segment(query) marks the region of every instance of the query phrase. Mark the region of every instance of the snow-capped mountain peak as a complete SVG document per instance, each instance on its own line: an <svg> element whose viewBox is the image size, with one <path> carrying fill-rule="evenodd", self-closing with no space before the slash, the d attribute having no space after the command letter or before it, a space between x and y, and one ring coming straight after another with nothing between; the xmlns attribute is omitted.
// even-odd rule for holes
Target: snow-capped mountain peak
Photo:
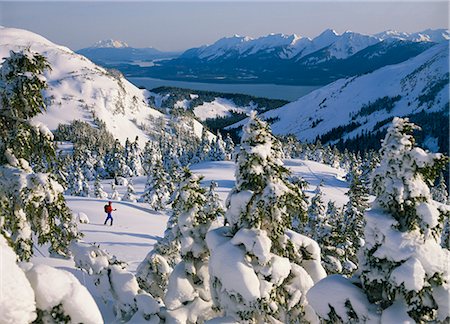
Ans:
<svg viewBox="0 0 450 324"><path fill-rule="evenodd" d="M312 42L316 45L314 46L319 49L327 46L335 42L339 37L339 35L335 30L331 29L326 29L326 30L321 33L321 34L314 38L313 38Z"/></svg>
<svg viewBox="0 0 450 324"><path fill-rule="evenodd" d="M379 38L372 36L364 35L349 31L347 31L341 35L338 40L333 43L329 50L330 56L334 57L338 59L343 59L348 57L358 52L363 49L380 42Z"/></svg>
<svg viewBox="0 0 450 324"><path fill-rule="evenodd" d="M410 34L409 34L405 32L401 32L394 30L387 30L385 31L374 35L374 36L381 39L381 40L392 39L396 39L405 40L409 38Z"/></svg>
<svg viewBox="0 0 450 324"><path fill-rule="evenodd" d="M106 40L101 40L97 42L92 46L90 47L95 48L126 48L130 46L126 43L122 41L110 39Z"/></svg>
<svg viewBox="0 0 450 324"><path fill-rule="evenodd" d="M373 36L380 38L382 40L394 39L411 41L416 42L432 42L439 43L450 40L450 34L449 30L445 29L428 29L420 32L412 33L401 32L393 30L389 30L379 33Z"/></svg>

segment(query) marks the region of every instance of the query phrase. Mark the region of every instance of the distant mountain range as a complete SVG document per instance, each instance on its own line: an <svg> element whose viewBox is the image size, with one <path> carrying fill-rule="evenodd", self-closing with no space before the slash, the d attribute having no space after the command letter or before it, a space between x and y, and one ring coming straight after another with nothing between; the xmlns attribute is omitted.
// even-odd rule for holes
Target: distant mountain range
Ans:
<svg viewBox="0 0 450 324"><path fill-rule="evenodd" d="M368 73L384 66L402 62L421 53L434 45L450 39L449 30L428 30L412 34L394 31L388 31L374 35L366 35L348 31L340 35L330 28L312 39L295 35L273 34L254 39L249 37L235 36L223 38L213 44L190 49L175 58L158 62L152 66L146 67L123 63L119 64L106 63L108 66L117 68L127 76L140 77L152 77L175 80L232 83L266 83L308 85L324 85L341 78ZM90 56L80 51L83 55Z"/></svg>
<svg viewBox="0 0 450 324"><path fill-rule="evenodd" d="M408 117L423 128L417 137L423 146L433 151L449 152L449 45L448 42L435 46L404 62L395 65L387 66L365 75L338 80L282 107L265 112L260 117L271 122L273 133L280 135L293 135L302 141L313 142L319 139L323 143L337 144L342 148L355 149L376 148L383 137L387 127L394 116ZM244 120L227 128L231 129L242 126L246 121Z"/></svg>
<svg viewBox="0 0 450 324"><path fill-rule="evenodd" d="M350 149L355 148L361 149L379 144L379 140L393 116L408 117L424 129L417 139L424 146L434 151L448 152L449 140L449 42L419 41L414 44L428 45L428 49L401 63L382 67L370 73L341 79L312 92L296 101L287 104L242 96L163 88L153 92L138 89L116 72L103 69L65 47L56 45L36 34L23 30L11 28L0 28L0 57L8 57L9 51L29 48L47 57L52 67L45 75L49 86L45 93L48 103L47 111L35 118L52 129L77 119L86 121L92 124L98 119L106 123L106 127L114 136L124 142L127 137L132 138L138 135L145 142L146 132L152 130L157 119L168 117L164 114L173 108L185 110L199 120L191 119L185 127L192 127L195 133L200 137L202 126L197 120L214 122L215 130L225 126L229 129L237 129L244 121L228 126L234 121L241 119L250 108L260 110L262 118L269 121L275 134L282 135L292 134L302 141L312 142L319 139L324 143L333 143ZM393 39L381 41L349 57L368 57L367 49L376 46L381 48L390 44L394 47L409 41ZM149 104L157 107L165 113L150 108ZM125 45L117 43L109 43L117 47ZM100 46L110 46L104 43Z"/></svg>
<svg viewBox="0 0 450 324"><path fill-rule="evenodd" d="M122 63L150 62L154 60L166 58L171 58L179 56L181 52L163 52L153 48L135 48L131 47L126 43L122 41L109 39L110 40L102 40L97 42L90 47L78 50L77 53L87 57L95 63L106 66L113 64Z"/></svg>

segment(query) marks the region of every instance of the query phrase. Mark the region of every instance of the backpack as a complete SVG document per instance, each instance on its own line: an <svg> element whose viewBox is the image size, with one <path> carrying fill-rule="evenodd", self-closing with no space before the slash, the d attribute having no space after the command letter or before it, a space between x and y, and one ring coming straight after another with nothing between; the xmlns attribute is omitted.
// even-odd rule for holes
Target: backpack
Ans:
<svg viewBox="0 0 450 324"><path fill-rule="evenodd" d="M104 209L105 213L109 213L108 212L109 207L108 209L109 205L107 203L105 206L104 204Z"/></svg>

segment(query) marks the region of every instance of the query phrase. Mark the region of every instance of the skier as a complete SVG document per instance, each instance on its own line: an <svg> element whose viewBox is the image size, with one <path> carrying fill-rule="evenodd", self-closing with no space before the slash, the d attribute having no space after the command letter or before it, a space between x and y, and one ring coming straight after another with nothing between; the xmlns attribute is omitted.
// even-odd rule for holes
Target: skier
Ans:
<svg viewBox="0 0 450 324"><path fill-rule="evenodd" d="M110 200L107 206L106 204L104 207L105 212L107 213L107 217L104 223L105 226L107 222L110 218L111 222L110 226L114 225L113 224L112 211L116 211L118 209L113 209L112 207L112 203Z"/></svg>

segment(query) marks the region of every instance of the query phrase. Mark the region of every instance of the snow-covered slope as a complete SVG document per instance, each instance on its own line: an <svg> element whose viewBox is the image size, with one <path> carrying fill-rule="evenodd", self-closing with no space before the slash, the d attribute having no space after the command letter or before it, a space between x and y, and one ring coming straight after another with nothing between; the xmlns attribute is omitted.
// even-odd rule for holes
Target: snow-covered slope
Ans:
<svg viewBox="0 0 450 324"><path fill-rule="evenodd" d="M18 51L29 47L32 51L39 52L47 58L51 66L52 70L45 73L49 88L45 91L45 96L49 101L46 113L37 116L36 120L42 122L51 129L55 129L60 123L65 124L75 120L83 120L93 124L95 117L106 123L106 127L113 135L124 143L127 138L134 138L138 135L143 146L148 136L142 131L142 126L148 129L152 129L152 120L165 116L156 110L151 108L146 101L144 90L139 89L126 80L123 76L100 67L78 54L65 47L59 46L36 34L25 30L10 28L0 28L0 57L8 57L10 50ZM201 133L201 125L197 123L200 129L199 136Z"/></svg>
<svg viewBox="0 0 450 324"><path fill-rule="evenodd" d="M277 134L293 134L302 140L313 141L318 137L327 133L340 126L344 127L354 123L354 127L350 127L340 135L344 138L351 138L363 132L370 132L376 129L382 123L394 116L406 116L421 112L431 112L448 111L449 95L449 63L448 42L435 46L414 58L399 64L385 67L368 74L357 77L339 80L280 108L269 111L263 114L263 118L275 120L272 125L273 132Z"/></svg>
<svg viewBox="0 0 450 324"><path fill-rule="evenodd" d="M231 112L243 113L247 112L248 113L252 110L256 109L257 105L251 105L244 107L237 107L233 101L227 99L221 98L217 98L211 102L207 102L194 108L193 112L198 119L203 121L207 119L222 117L226 117L231 116Z"/></svg>

